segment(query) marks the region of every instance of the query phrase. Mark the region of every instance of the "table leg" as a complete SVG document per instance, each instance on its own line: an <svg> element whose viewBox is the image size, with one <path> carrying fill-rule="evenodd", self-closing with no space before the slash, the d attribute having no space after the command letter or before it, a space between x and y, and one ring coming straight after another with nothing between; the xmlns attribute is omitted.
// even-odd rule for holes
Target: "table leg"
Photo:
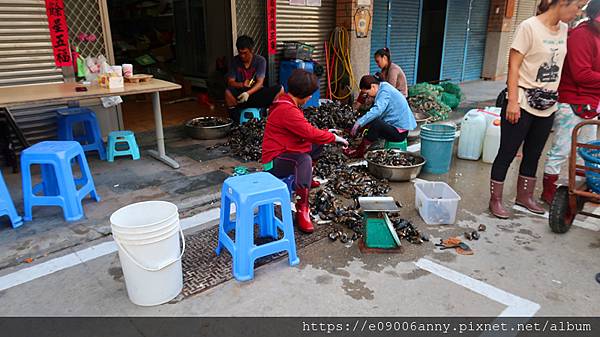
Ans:
<svg viewBox="0 0 600 337"><path fill-rule="evenodd" d="M158 151L152 150L148 151L151 156L173 168L178 169L180 166L176 161L166 155L164 140L164 133L163 129L161 108L160 101L160 96L159 92L154 92L152 95L152 104L155 121L156 132L157 144Z"/></svg>

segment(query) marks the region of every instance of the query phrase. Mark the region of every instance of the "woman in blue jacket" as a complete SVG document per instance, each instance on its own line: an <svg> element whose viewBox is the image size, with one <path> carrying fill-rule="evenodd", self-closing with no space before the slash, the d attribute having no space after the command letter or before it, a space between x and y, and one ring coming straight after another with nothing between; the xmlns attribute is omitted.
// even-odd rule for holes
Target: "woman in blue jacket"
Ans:
<svg viewBox="0 0 600 337"><path fill-rule="evenodd" d="M380 139L384 139L391 142L402 142L407 138L408 132L415 129L417 125L416 121L407 101L403 94L387 82L379 82L373 75L367 75L361 78L360 85L361 94L366 94L371 97L374 97L375 101L371 109L355 123L351 133L354 137L360 128L368 128L367 134L363 139L360 145L356 148L344 150L344 153L351 158L362 158L367 150L370 144Z"/></svg>

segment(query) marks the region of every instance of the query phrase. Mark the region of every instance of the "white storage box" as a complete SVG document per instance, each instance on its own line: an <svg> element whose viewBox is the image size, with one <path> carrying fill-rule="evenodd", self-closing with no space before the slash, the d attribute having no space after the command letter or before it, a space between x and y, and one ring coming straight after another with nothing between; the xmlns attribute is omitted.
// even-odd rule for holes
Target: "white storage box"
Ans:
<svg viewBox="0 0 600 337"><path fill-rule="evenodd" d="M415 184L416 195L415 198L416 207L424 221L429 225L442 224L453 224L455 223L458 206L461 197L447 184L443 182L419 182Z"/></svg>

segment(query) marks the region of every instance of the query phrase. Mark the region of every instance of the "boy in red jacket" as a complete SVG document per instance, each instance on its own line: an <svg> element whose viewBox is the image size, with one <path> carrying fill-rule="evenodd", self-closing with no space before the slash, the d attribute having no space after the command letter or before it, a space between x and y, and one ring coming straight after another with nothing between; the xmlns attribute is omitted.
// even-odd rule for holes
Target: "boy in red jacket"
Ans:
<svg viewBox="0 0 600 337"><path fill-rule="evenodd" d="M337 130L320 130L309 123L305 118L301 107L309 101L312 95L318 88L318 82L315 75L304 70L298 69L293 71L288 80L288 93L281 96L271 106L265 129L262 150L262 163L266 171L281 179L291 175L295 175L295 191L298 198L296 205L296 221L300 230L306 233L311 233L315 230L310 217L309 199L309 189L312 184L312 162L320 156L323 144L336 142L348 145L347 141L333 132Z"/></svg>
<svg viewBox="0 0 600 337"><path fill-rule="evenodd" d="M556 182L560 176L561 167L565 162L570 154L571 146L572 131L577 124L588 119L594 119L599 115L600 89L600 0L593 0L589 3L586 11L589 19L572 30L567 41L568 50L559 89L559 108L554 121L555 134L552 147L545 161L542 200L551 205L556 189ZM578 142L585 143L595 140L597 130L596 126L589 125L580 130Z"/></svg>

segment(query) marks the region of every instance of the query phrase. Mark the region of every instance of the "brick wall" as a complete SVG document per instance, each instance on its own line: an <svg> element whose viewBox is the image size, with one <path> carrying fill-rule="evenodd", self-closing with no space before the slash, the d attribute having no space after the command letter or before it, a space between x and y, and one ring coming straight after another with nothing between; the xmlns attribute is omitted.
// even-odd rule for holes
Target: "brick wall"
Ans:
<svg viewBox="0 0 600 337"><path fill-rule="evenodd" d="M358 8L358 0L337 0L336 5L336 25L343 27L349 30L354 30L354 16ZM372 10L373 8L373 0L371 0L370 12L371 16L371 24L369 28L370 29L372 28L373 14Z"/></svg>
<svg viewBox="0 0 600 337"><path fill-rule="evenodd" d="M352 28L353 15L354 11L353 10L355 6L356 0L337 0L336 9L336 22L337 26L341 26L349 30Z"/></svg>
<svg viewBox="0 0 600 337"><path fill-rule="evenodd" d="M488 32L505 32L510 31L512 19L512 17L514 14L514 10L515 4L517 0L491 0L490 5L490 10L488 24ZM509 11L513 13L507 13L507 6Z"/></svg>

